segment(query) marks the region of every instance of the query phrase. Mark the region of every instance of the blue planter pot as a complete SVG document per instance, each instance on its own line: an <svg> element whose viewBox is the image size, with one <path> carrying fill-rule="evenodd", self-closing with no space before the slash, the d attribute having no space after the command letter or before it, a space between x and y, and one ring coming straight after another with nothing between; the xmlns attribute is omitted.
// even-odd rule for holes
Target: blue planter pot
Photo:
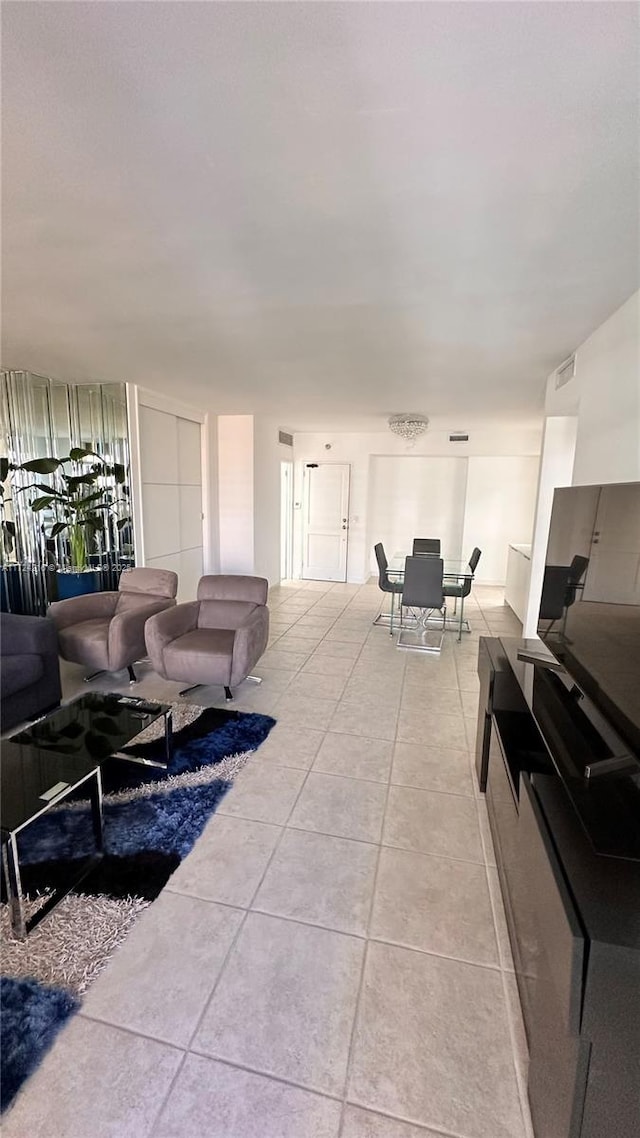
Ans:
<svg viewBox="0 0 640 1138"><path fill-rule="evenodd" d="M62 571L58 570L56 575L58 599L62 600L99 591L100 585L100 572L95 570L73 571Z"/></svg>

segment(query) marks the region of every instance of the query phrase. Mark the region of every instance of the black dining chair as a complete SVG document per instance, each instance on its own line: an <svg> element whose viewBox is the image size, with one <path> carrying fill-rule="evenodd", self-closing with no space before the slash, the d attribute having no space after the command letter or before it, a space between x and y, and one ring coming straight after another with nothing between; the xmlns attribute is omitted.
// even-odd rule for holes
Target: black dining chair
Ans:
<svg viewBox="0 0 640 1138"><path fill-rule="evenodd" d="M395 596L401 594L403 590L403 584L402 580L391 580L388 574L388 563L384 548L382 543L377 543L374 548L379 574L379 588L385 593L391 593L391 605L390 614L380 612L373 622L375 624L382 624L389 621L390 629L390 635L393 635L394 608Z"/></svg>
<svg viewBox="0 0 640 1138"><path fill-rule="evenodd" d="M417 555L406 557L403 588L400 610L401 621L398 642L398 647L411 647L423 651L440 652L446 626L446 603L443 588L444 561L436 556ZM432 611L439 611L442 615L442 633L438 644L434 645L423 642L429 616ZM420 610L422 615L413 626L405 626L403 613L405 609ZM415 635L421 625L423 634L420 638Z"/></svg>
<svg viewBox="0 0 640 1138"><path fill-rule="evenodd" d="M457 604L460 600L460 609L458 633L458 642L461 638L464 622L464 601L471 591L473 577L481 556L481 550L477 547L475 547L469 559L468 565L471 572L471 577L467 576L459 582L450 583L444 584L444 591L445 597L454 597L454 614L457 610ZM466 621L467 631L471 631L470 626L468 621Z"/></svg>
<svg viewBox="0 0 640 1138"><path fill-rule="evenodd" d="M412 552L413 556L420 555L431 555L440 556L441 550L441 544L440 539L428 538L414 538Z"/></svg>
<svg viewBox="0 0 640 1138"><path fill-rule="evenodd" d="M575 555L570 565L546 565L544 572L539 613L539 621L545 620L550 622L540 634L543 639L548 635L556 621L562 619L562 634L564 635L568 609L575 602L578 588L589 564L589 559L580 555Z"/></svg>

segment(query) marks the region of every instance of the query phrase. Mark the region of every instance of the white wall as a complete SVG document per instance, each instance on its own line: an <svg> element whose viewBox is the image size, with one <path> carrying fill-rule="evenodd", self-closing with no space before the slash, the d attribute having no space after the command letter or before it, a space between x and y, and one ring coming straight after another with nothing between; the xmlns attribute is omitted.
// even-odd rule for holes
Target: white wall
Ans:
<svg viewBox="0 0 640 1138"><path fill-rule="evenodd" d="M551 416L573 414L577 416L576 448L572 484L583 484L640 480L640 292L636 292L576 350L576 377L560 390L555 391L555 372L548 378L544 413Z"/></svg>
<svg viewBox="0 0 640 1138"><path fill-rule="evenodd" d="M292 461L293 453L292 448L279 443L279 421L271 417L255 416L254 421L254 571L257 575L266 577L272 585L280 581L281 542L281 461Z"/></svg>
<svg viewBox="0 0 640 1138"><path fill-rule="evenodd" d="M463 532L463 550L468 549L468 557L475 544L484 550L476 578L487 583L504 583L508 542L530 541L542 429L530 427L482 427L470 432L470 441L465 444L453 444L448 442L448 431L433 421L427 434L411 449L389 432L326 434L299 431L294 437L294 452L296 471L296 501L301 502L302 463L326 461L351 463L351 502L347 580L356 583L367 579L370 573L371 548L377 537L368 531L370 460L376 455L415 457L421 455L494 460L512 459L512 474L505 474L505 463L497 462L494 478L502 483L506 502L510 493L508 483L513 479L521 488L529 470L530 489L528 493L523 490L518 504L503 513L503 531L494 530L491 539L495 554L483 542L483 535L489 532L492 522L483 512L480 497L475 491L474 481L477 473L480 484L490 477L490 465L474 467L470 460L467 482L468 514L466 505ZM301 510L296 510L295 518L294 571L299 575L301 567ZM522 458L532 462L522 466Z"/></svg>
<svg viewBox="0 0 640 1138"><path fill-rule="evenodd" d="M254 433L253 415L218 416L218 492L219 514L220 568L221 573L254 573Z"/></svg>
<svg viewBox="0 0 640 1138"><path fill-rule="evenodd" d="M563 485L588 485L640 480L640 292L636 292L576 350L575 378L559 390L555 389L555 372L548 378L545 403L546 420L534 531L531 581L524 635L535 636L554 488Z"/></svg>
<svg viewBox="0 0 640 1138"><path fill-rule="evenodd" d="M442 553L453 559L462 557L462 546L468 459L439 456L384 456L374 455L370 457L367 523L369 566L372 573L377 571L373 548L377 541L383 542L388 558L396 552L411 552L413 537L440 537Z"/></svg>
<svg viewBox="0 0 640 1138"><path fill-rule="evenodd" d="M469 457L462 550L467 559L475 546L482 550L482 556L474 576L479 583L504 584L506 575L509 544L527 544L531 541L535 508L539 461L539 456L473 456Z"/></svg>
<svg viewBox="0 0 640 1138"><path fill-rule="evenodd" d="M573 479L574 484L632 481L640 479L640 292L637 292L577 350L576 370L580 386L580 395L576 449Z"/></svg>

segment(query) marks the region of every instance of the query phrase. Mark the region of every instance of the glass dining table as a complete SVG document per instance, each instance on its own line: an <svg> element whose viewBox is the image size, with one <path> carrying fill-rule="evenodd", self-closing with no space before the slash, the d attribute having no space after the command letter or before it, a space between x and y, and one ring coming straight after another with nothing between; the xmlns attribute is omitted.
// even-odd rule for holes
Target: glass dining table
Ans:
<svg viewBox="0 0 640 1138"><path fill-rule="evenodd" d="M463 592L465 584L469 586L475 577L467 561L443 556L443 585L460 585ZM398 551L390 558L388 565L388 576L396 581L402 581L404 576L405 562L407 557L412 555L408 552ZM460 597L459 612L454 620L447 619L446 629L458 631L458 640L461 640L464 623L464 598ZM471 631L467 620L467 631ZM419 556L432 556L428 554L420 554Z"/></svg>

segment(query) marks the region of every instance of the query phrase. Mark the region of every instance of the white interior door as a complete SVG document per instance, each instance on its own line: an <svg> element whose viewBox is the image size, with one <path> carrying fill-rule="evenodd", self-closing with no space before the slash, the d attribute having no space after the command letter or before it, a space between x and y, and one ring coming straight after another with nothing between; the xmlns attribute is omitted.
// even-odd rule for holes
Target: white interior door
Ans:
<svg viewBox="0 0 640 1138"><path fill-rule="evenodd" d="M302 578L309 579L346 582L348 538L350 466L346 464L319 463L306 465L303 473L304 485L303 508L303 549Z"/></svg>

